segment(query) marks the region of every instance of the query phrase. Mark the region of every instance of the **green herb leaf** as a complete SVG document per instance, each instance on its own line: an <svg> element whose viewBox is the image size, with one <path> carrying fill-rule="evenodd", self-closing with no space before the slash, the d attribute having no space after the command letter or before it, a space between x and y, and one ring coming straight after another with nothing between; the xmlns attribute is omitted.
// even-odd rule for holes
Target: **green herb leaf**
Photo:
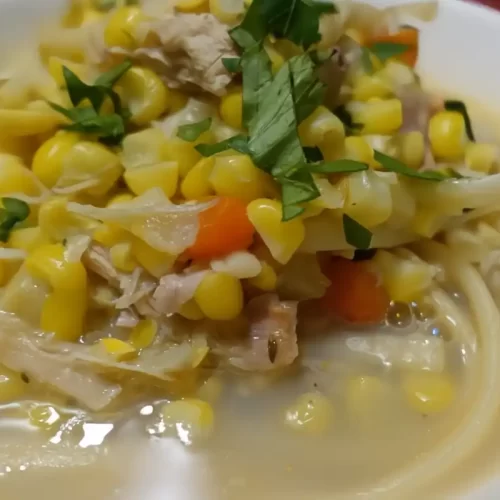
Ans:
<svg viewBox="0 0 500 500"><path fill-rule="evenodd" d="M325 174L336 173L350 173L368 170L368 165L364 163L352 160L346 159L339 159L341 160L329 161L306 165L308 170L314 173L321 173Z"/></svg>
<svg viewBox="0 0 500 500"><path fill-rule="evenodd" d="M375 150L374 155L374 159L380 163L385 170L391 171L405 176L423 180L434 181L441 181L450 177L437 171L422 171L414 170L398 160Z"/></svg>
<svg viewBox="0 0 500 500"><path fill-rule="evenodd" d="M197 140L202 134L210 129L212 122L212 118L209 117L199 122L190 124L183 125L178 127L177 136L178 137L186 141L193 142Z"/></svg>
<svg viewBox="0 0 500 500"><path fill-rule="evenodd" d="M248 136L238 135L225 140L215 144L200 144L195 146L195 148L201 155L205 157L209 157L221 152L233 149L243 154L250 154L248 147Z"/></svg>
<svg viewBox="0 0 500 500"><path fill-rule="evenodd" d="M241 71L241 58L234 57L232 58L222 58L222 63L226 69L228 71L232 73L237 73Z"/></svg>
<svg viewBox="0 0 500 500"><path fill-rule="evenodd" d="M66 85L66 89L72 104L76 107L85 99L89 99L96 112L99 112L101 106L107 94L97 87L84 83L75 73L65 66L62 69Z"/></svg>
<svg viewBox="0 0 500 500"><path fill-rule="evenodd" d="M369 47L370 52L383 62L392 57L396 57L403 54L408 51L411 47L407 44L398 43L392 42L376 42Z"/></svg>
<svg viewBox="0 0 500 500"><path fill-rule="evenodd" d="M347 243L356 248L356 249L367 250L369 249L371 244L373 234L366 228L360 224L355 220L346 214L343 214L343 227L345 236Z"/></svg>
<svg viewBox="0 0 500 500"><path fill-rule="evenodd" d="M287 221L303 212L304 208L297 205L318 198L321 194L315 183L311 173L304 169L296 171L293 177L287 177L278 179L282 187L282 201L283 211L282 220Z"/></svg>
<svg viewBox="0 0 500 500"><path fill-rule="evenodd" d="M66 130L97 135L105 142L110 145L119 144L125 133L125 126L123 118L115 113L107 115L98 115L95 111L93 115L87 112L93 108L82 108L80 115L74 123L63 127ZM81 108L74 108L79 110Z"/></svg>
<svg viewBox="0 0 500 500"><path fill-rule="evenodd" d="M30 213L30 209L27 203L21 200L14 198L5 197L1 199L3 207L0 211L0 241L5 242L8 240L10 233L15 226L26 219Z"/></svg>
<svg viewBox="0 0 500 500"><path fill-rule="evenodd" d="M282 221L285 222L289 221L300 215L305 212L305 208L297 205L283 205L282 212Z"/></svg>
<svg viewBox="0 0 500 500"><path fill-rule="evenodd" d="M94 85L98 86L111 87L120 80L123 75L132 67L132 62L129 60L127 60L114 67L107 72L101 74L95 81Z"/></svg>
<svg viewBox="0 0 500 500"><path fill-rule="evenodd" d="M475 137L473 132L471 120L467 110L466 104L461 101L457 100L446 100L445 103L445 109L449 111L455 111L461 113L464 119L466 128L466 132L468 137L471 141L475 142Z"/></svg>
<svg viewBox="0 0 500 500"><path fill-rule="evenodd" d="M324 159L323 155L321 151L318 147L303 147L303 152L308 163L318 163L323 161Z"/></svg>
<svg viewBox="0 0 500 500"><path fill-rule="evenodd" d="M371 53L369 49L365 47L361 47L361 61L365 72L370 74L374 72L373 64L371 58Z"/></svg>

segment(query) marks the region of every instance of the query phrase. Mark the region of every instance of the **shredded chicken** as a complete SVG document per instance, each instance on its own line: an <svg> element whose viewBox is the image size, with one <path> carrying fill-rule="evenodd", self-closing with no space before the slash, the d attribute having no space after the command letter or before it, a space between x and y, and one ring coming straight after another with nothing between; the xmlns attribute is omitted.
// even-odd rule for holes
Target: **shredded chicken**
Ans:
<svg viewBox="0 0 500 500"><path fill-rule="evenodd" d="M201 89L216 95L224 95L226 88L232 79L231 74L227 71L222 63L222 58L229 57L237 57L230 37L227 31L227 27L211 14L178 14L165 14L161 19L144 23L138 28L138 32L143 31L144 39L149 32L158 35L162 44L161 48L142 48L132 52L131 57L150 67L164 79L169 87L174 88Z"/></svg>
<svg viewBox="0 0 500 500"><path fill-rule="evenodd" d="M108 250L98 245L92 245L85 253L83 257L83 261L86 267L107 281L111 285L118 289L121 280L123 279L124 274L116 270L111 261Z"/></svg>
<svg viewBox="0 0 500 500"><path fill-rule="evenodd" d="M252 300L247 306L247 315L250 322L250 341L248 347L241 349L237 348L233 349L229 361L234 366L247 371L267 371L291 365L298 355L298 350L296 330L297 316L297 302L289 301L280 301L276 295L263 295Z"/></svg>
<svg viewBox="0 0 500 500"><path fill-rule="evenodd" d="M139 322L139 318L133 309L124 309L120 311L116 320L116 326L124 328L134 328Z"/></svg>

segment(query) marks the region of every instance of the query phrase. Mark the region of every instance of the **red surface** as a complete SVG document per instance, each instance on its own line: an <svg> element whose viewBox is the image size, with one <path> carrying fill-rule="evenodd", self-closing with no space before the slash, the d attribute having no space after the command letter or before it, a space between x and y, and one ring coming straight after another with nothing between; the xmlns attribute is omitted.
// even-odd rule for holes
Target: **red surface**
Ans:
<svg viewBox="0 0 500 500"><path fill-rule="evenodd" d="M474 2L482 4L490 7L496 9L500 10L500 0L473 0Z"/></svg>

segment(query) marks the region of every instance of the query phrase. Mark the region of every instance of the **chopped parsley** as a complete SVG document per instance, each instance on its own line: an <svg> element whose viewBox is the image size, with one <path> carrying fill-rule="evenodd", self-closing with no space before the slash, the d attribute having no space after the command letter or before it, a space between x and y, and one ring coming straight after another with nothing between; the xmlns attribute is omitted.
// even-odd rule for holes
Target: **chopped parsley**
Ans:
<svg viewBox="0 0 500 500"><path fill-rule="evenodd" d="M464 119L466 128L466 132L469 140L475 142L475 137L473 132L471 120L467 110L467 108L464 102L457 100L446 100L445 103L445 109L449 111L455 111L461 113Z"/></svg>
<svg viewBox="0 0 500 500"><path fill-rule="evenodd" d="M197 140L203 133L209 130L212 124L212 118L207 118L195 123L182 125L178 127L177 136L186 141L193 142Z"/></svg>
<svg viewBox="0 0 500 500"><path fill-rule="evenodd" d="M14 198L4 197L1 198L2 206L0 209L0 241L4 242L8 241L10 233L15 227L17 225L27 219L30 213L30 209L27 203L21 200Z"/></svg>

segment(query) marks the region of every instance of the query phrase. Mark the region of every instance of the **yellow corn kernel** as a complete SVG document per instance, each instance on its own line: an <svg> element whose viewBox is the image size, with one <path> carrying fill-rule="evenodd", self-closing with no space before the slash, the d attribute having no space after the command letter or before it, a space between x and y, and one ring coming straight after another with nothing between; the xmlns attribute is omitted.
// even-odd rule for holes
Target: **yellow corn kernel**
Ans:
<svg viewBox="0 0 500 500"><path fill-rule="evenodd" d="M206 380L200 388L198 392L198 396L202 399L209 402L215 402L219 400L222 394L223 390L223 384L221 379L216 376L212 376Z"/></svg>
<svg viewBox="0 0 500 500"><path fill-rule="evenodd" d="M152 319L145 319L140 321L132 330L129 337L129 342L136 350L147 348L152 344L155 337L157 333L158 327L157 322Z"/></svg>
<svg viewBox="0 0 500 500"><path fill-rule="evenodd" d="M177 256L156 250L139 238L134 238L132 242L132 254L141 266L154 277L159 278L171 271Z"/></svg>
<svg viewBox="0 0 500 500"><path fill-rule="evenodd" d="M9 282L11 277L15 274L19 268L21 264L14 262L9 262L5 260L0 260L0 286L4 286Z"/></svg>
<svg viewBox="0 0 500 500"><path fill-rule="evenodd" d="M7 402L15 400L23 396L27 389L27 384L23 380L20 373L11 370L6 367L0 365L0 402Z"/></svg>
<svg viewBox="0 0 500 500"><path fill-rule="evenodd" d="M271 61L273 75L277 73L285 63L285 59L282 54L271 45L267 44L264 48Z"/></svg>
<svg viewBox="0 0 500 500"><path fill-rule="evenodd" d="M422 372L408 373L403 376L402 383L402 388L408 404L415 411L424 415L440 413L448 409L454 401L456 393L454 384L450 377L446 374L421 371Z"/></svg>
<svg viewBox="0 0 500 500"><path fill-rule="evenodd" d="M124 203L128 203L132 201L133 201L134 197L131 193L126 192L122 192L112 196L106 204L106 207L109 207Z"/></svg>
<svg viewBox="0 0 500 500"><path fill-rule="evenodd" d="M490 173L493 168L498 164L499 156L498 146L491 144L471 143L466 146L465 155L465 164L472 170L483 173Z"/></svg>
<svg viewBox="0 0 500 500"><path fill-rule="evenodd" d="M345 134L344 126L340 119L324 106L319 106L313 113L300 124L298 129L300 139L303 145L307 147L319 146L323 151L322 146L324 146L328 152L340 150L344 140Z"/></svg>
<svg viewBox="0 0 500 500"><path fill-rule="evenodd" d="M243 308L243 292L240 280L230 275L224 273L210 272L202 279L195 293L194 298L197 304L205 316L210 319L223 321L236 318L241 312Z"/></svg>
<svg viewBox="0 0 500 500"><path fill-rule="evenodd" d="M189 96L179 90L169 89L169 102L170 100L169 110L171 113L175 113L179 111L185 107L189 99Z"/></svg>
<svg viewBox="0 0 500 500"><path fill-rule="evenodd" d="M208 12L209 8L208 5L208 0L176 0L175 5L175 9L180 12L187 13L199 13Z"/></svg>
<svg viewBox="0 0 500 500"><path fill-rule="evenodd" d="M202 320L205 316L195 300L191 299L182 305L179 310L178 313L185 318L189 320L196 321Z"/></svg>
<svg viewBox="0 0 500 500"><path fill-rule="evenodd" d="M374 160L374 153L373 149L363 137L355 136L350 136L345 139L344 146L345 150L344 155L345 158L364 163L371 165Z"/></svg>
<svg viewBox="0 0 500 500"><path fill-rule="evenodd" d="M111 261L115 268L122 271L127 272L131 272L138 267L138 264L132 255L131 244L130 242L123 242L116 244L110 248L110 257Z"/></svg>
<svg viewBox="0 0 500 500"><path fill-rule="evenodd" d="M248 156L244 155L236 155L232 156L224 156L216 157L214 166L210 175L209 181L217 195L236 197L248 202L266 195L266 186L269 182L265 173L256 167Z"/></svg>
<svg viewBox="0 0 500 500"><path fill-rule="evenodd" d="M434 156L442 160L457 160L462 158L465 153L465 149L468 142L464 117L461 113L453 111L442 111L435 114L431 119L429 123L429 138Z"/></svg>
<svg viewBox="0 0 500 500"><path fill-rule="evenodd" d="M166 160L165 149L167 144L166 139L161 129L157 128L148 128L139 132L128 134L124 139L122 145L122 151L120 155L120 159L124 167L128 169L158 164Z"/></svg>
<svg viewBox="0 0 500 500"><path fill-rule="evenodd" d="M401 127L403 118L402 105L400 99L393 99L379 100L374 99L366 102L352 101L346 105L346 109L350 114L354 123L358 123L363 125L362 134L391 135Z"/></svg>
<svg viewBox="0 0 500 500"><path fill-rule="evenodd" d="M42 182L47 188L52 188L57 182L62 174L63 166L63 161L66 155L77 142L81 140L80 135L74 133L61 131L51 138L42 144L35 154L32 164L32 171Z"/></svg>
<svg viewBox="0 0 500 500"><path fill-rule="evenodd" d="M60 125L65 123L66 119L61 115L49 109L0 109L0 134L16 137L28 136L50 132Z"/></svg>
<svg viewBox="0 0 500 500"><path fill-rule="evenodd" d="M176 162L164 162L159 164L130 169L126 171L123 177L130 190L136 195L140 195L153 188L160 188L167 198L172 198L177 191L178 177L178 166Z"/></svg>
<svg viewBox="0 0 500 500"><path fill-rule="evenodd" d="M353 80L353 100L358 101L367 101L372 98L380 98L382 99L391 96L392 90L389 84L377 75L369 75L361 73L357 73Z"/></svg>
<svg viewBox="0 0 500 500"><path fill-rule="evenodd" d="M49 332L53 332L56 339L63 341L75 341L83 334L84 319L87 306L86 288L79 292L74 290L60 289L55 289L46 299L42 308L42 312L40 320L40 326L43 331Z"/></svg>
<svg viewBox="0 0 500 500"><path fill-rule="evenodd" d="M116 89L121 89L121 95L131 113L131 122L136 125L141 126L145 126L165 113L169 106L169 91L158 75L148 68L138 67L133 67L120 79Z"/></svg>
<svg viewBox="0 0 500 500"><path fill-rule="evenodd" d="M222 95L219 109L220 115L223 121L228 125L236 129L242 129L242 121L243 99L241 87L230 91L224 97Z"/></svg>
<svg viewBox="0 0 500 500"><path fill-rule="evenodd" d="M433 269L426 263L415 258L415 260L401 258L384 250L379 250L373 261L381 273L383 283L390 297L393 301L407 303L414 301L419 301L432 284L434 275Z"/></svg>
<svg viewBox="0 0 500 500"><path fill-rule="evenodd" d="M204 401L197 399L185 399L167 403L163 405L161 411L166 434L176 436L186 445L190 445L194 441L208 437L213 432L214 422L214 413L211 405Z"/></svg>
<svg viewBox="0 0 500 500"><path fill-rule="evenodd" d="M318 393L305 393L298 397L296 401L285 411L285 425L293 430L309 434L323 434L332 425L334 417L334 411L332 403L324 396Z"/></svg>
<svg viewBox="0 0 500 500"><path fill-rule="evenodd" d="M376 74L390 86L393 88L398 87L403 87L406 85L412 85L417 83L417 78L413 69L407 65L394 59L389 59L386 63L383 68L379 70Z"/></svg>
<svg viewBox="0 0 500 500"><path fill-rule="evenodd" d="M93 240L107 247L111 247L118 244L122 243L130 238L130 234L125 230L113 224L107 223L103 223L97 228L93 231L92 236Z"/></svg>
<svg viewBox="0 0 500 500"><path fill-rule="evenodd" d="M65 88L66 82L63 73L63 66L67 67L70 70L74 73L82 80L86 79L88 68L83 64L77 63L70 61L62 59L56 56L53 56L48 58L48 70L50 74L59 88Z"/></svg>
<svg viewBox="0 0 500 500"><path fill-rule="evenodd" d="M83 179L95 179L96 184L86 189L85 192L92 196L100 197L108 192L114 185L121 175L123 170L118 156L105 146L96 142L82 141L73 145L70 149L64 156L62 173L58 184L62 187L74 185Z"/></svg>
<svg viewBox="0 0 500 500"><path fill-rule="evenodd" d="M55 407L50 405L42 404L35 404L29 411L29 418L30 424L36 427L46 430L50 430L61 425L61 415Z"/></svg>
<svg viewBox="0 0 500 500"><path fill-rule="evenodd" d="M35 196L41 193L32 172L22 164L19 158L9 155L0 155L0 195L4 195L18 193L23 193L27 195Z"/></svg>
<svg viewBox="0 0 500 500"><path fill-rule="evenodd" d="M133 6L124 6L115 10L109 19L104 31L104 38L105 42L108 47L121 47L127 49L134 49L136 45L135 34L136 29L139 24L145 17L140 8Z"/></svg>
<svg viewBox="0 0 500 500"><path fill-rule="evenodd" d="M201 154L195 149L195 145L199 142L206 142L204 141L199 141L191 142L185 141L179 138L171 138L166 141L164 152L165 159L168 161L173 161L178 163L179 173L180 178L183 179L188 173L202 158ZM212 140L208 142L213 142L213 138Z"/></svg>
<svg viewBox="0 0 500 500"><path fill-rule="evenodd" d="M419 207L411 223L411 229L417 234L426 238L431 238L435 236L437 232L442 229L445 217L442 215L436 212L435 208L431 207Z"/></svg>
<svg viewBox="0 0 500 500"><path fill-rule="evenodd" d="M380 401L386 391L386 387L380 378L375 376L359 376L349 379L347 386L347 406L350 413L357 417L361 417L370 416L380 403Z"/></svg>
<svg viewBox="0 0 500 500"><path fill-rule="evenodd" d="M276 272L271 265L270 265L265 261L261 260L260 262L262 267L260 273L256 276L252 278L248 279L248 283L257 288L264 291L272 291L276 289L277 283L277 276Z"/></svg>
<svg viewBox="0 0 500 500"><path fill-rule="evenodd" d="M282 264L286 264L303 242L305 235L305 229L303 221L297 218L286 222L282 222L282 205L277 201L266 199L259 199L251 202L247 208L247 214L249 219L264 242L275 260Z"/></svg>
<svg viewBox="0 0 500 500"><path fill-rule="evenodd" d="M398 150L398 158L409 167L415 169L419 169L422 165L424 161L426 148L425 139L422 133L418 131L414 131L402 135L396 138L396 146Z"/></svg>
<svg viewBox="0 0 500 500"><path fill-rule="evenodd" d="M207 158L202 158L186 175L181 184L181 193L186 200L199 200L215 194L209 179L215 164L215 157L209 157Z"/></svg>
<svg viewBox="0 0 500 500"><path fill-rule="evenodd" d="M41 244L48 243L42 235L41 231L39 227L31 227L27 228L20 228L15 230L10 233L7 245L11 248L21 249L28 252L41 245Z"/></svg>
<svg viewBox="0 0 500 500"><path fill-rule="evenodd" d="M223 23L228 24L233 24L237 22L242 16L244 14L245 8L243 0L236 1L218 0L209 0L209 5L211 14L212 14Z"/></svg>
<svg viewBox="0 0 500 500"><path fill-rule="evenodd" d="M136 349L130 344L126 342L119 339L113 338L104 338L99 340L98 347L102 349L105 353L109 355L117 361L124 361L132 359L137 355Z"/></svg>

